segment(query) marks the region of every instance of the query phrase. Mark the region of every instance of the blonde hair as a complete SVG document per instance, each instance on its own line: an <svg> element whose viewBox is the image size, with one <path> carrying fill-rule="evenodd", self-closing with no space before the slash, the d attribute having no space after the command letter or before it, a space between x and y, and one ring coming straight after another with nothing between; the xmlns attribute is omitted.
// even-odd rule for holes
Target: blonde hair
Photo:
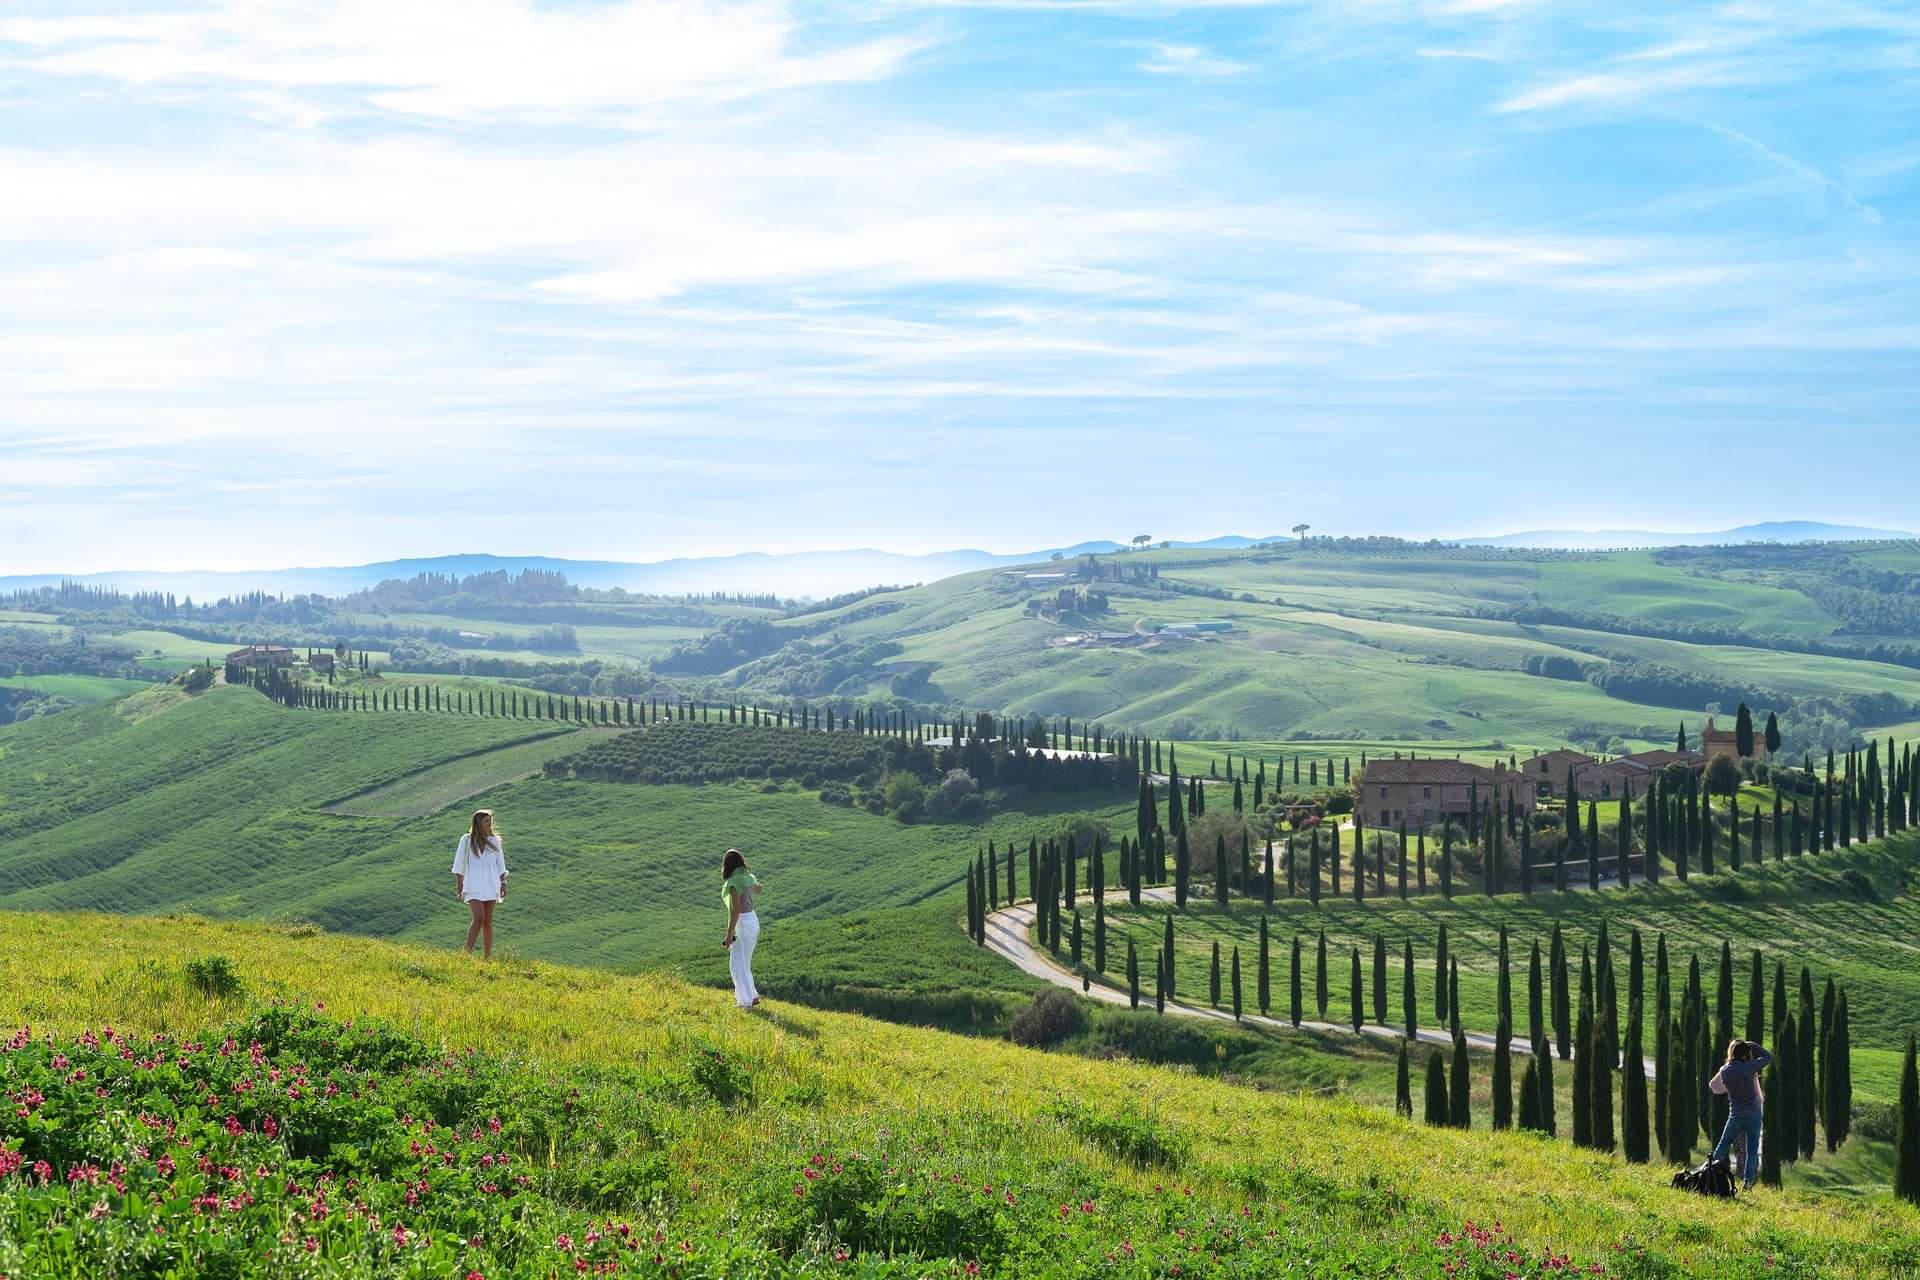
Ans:
<svg viewBox="0 0 1920 1280"><path fill-rule="evenodd" d="M471 820L468 836L470 852L476 855L483 853L488 849L490 840L497 840L498 836L493 827L493 812L488 809L476 810ZM487 837L482 837L481 832L483 821L487 829Z"/></svg>

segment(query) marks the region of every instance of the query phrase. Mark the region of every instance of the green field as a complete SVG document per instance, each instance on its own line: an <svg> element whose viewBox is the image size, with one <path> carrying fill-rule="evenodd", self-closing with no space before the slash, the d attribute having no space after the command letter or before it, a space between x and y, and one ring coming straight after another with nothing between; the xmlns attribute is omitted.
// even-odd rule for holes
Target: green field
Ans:
<svg viewBox="0 0 1920 1280"><path fill-rule="evenodd" d="M1666 1172L1523 1135L1429 1129L1379 1110L1306 1092L1256 1092L1186 1072L1035 1051L784 1005L743 1017L722 996L654 976L636 979L510 960L496 964L304 931L171 920L15 915L0 918L13 945L0 954L0 997L41 1033L65 1037L107 1024L138 1037L161 1031L215 1045L250 999L287 1001L278 1023L237 1026L239 1042L264 1039L277 1068L291 1017L298 1054L379 1072L396 1109L476 1134L484 1149L505 1148L529 1177L511 1215L489 1217L483 1245L413 1254L409 1264L441 1275L484 1262L487 1276L533 1277L556 1269L555 1241L596 1259L595 1240L629 1218L657 1237L685 1276L960 1274L973 1261L982 1275L1387 1275L1418 1277L1558 1274L1563 1266L1624 1276L1747 1277L1765 1256L1781 1274L1891 1278L1914 1266L1920 1214L1883 1196L1839 1199L1788 1188L1721 1202L1671 1192ZM298 1166L287 1153L318 1126L376 1122L352 1088L294 1111L265 1146L241 1124L242 1168L262 1167L257 1194L272 1205L289 1174L306 1184L356 1144L323 1145ZM453 1233L472 1183L437 1160L430 1176L440 1196L403 1207L385 1179L413 1178L407 1135L371 1128L356 1167L366 1196L439 1238ZM172 1224L235 1275L278 1275L306 1264L278 1214L234 1211L227 1241L182 1218ZM230 956L243 991L211 1001L185 978L188 961ZM14 1237L0 1224L0 1249L104 1248L95 1228ZM843 1166L875 1156L894 1177L843 1202L832 1199ZM77 1044L69 1050L116 1092L141 1090L141 1076ZM11 1180L9 1225L63 1195ZM1450 1242L1470 1224L1500 1223L1492 1258ZM404 1039L344 1036L341 1023L396 1022ZM108 1158L104 1124L60 1159ZM181 1141L223 1151L219 1129L181 1129ZM326 1240L358 1240L351 1214L327 1222ZM0 1118L0 1145L46 1138L11 1134L12 1112ZM1151 1015L1108 1015L1118 1036ZM405 1061L435 1063L433 1072L388 1071ZM398 1259L358 1274L401 1274ZM97 1107L93 1094L74 1094L74 1109Z"/></svg>
<svg viewBox="0 0 1920 1280"><path fill-rule="evenodd" d="M490 759L477 753L512 747L554 727L549 723L425 714L290 711L247 689L218 687L194 699L168 688L6 729L0 739L0 906L19 909L92 909L140 913L188 910L216 916L310 920L330 929L420 940L456 939L465 925L447 870L467 814L428 812L459 797L495 808L513 872L513 898L501 914L500 933L528 954L628 968L717 937L724 928L717 881L719 854L731 845L746 849L769 886L769 914L796 921L920 901L958 884L960 863L984 839L1049 835L1091 803L1115 825L1131 821L1131 800L1048 797L979 826L946 822L905 827L891 818L829 804L791 784L749 783L653 787L533 778L470 792L476 774L499 766L519 775L554 742ZM383 816L348 816L324 810L352 797L373 797Z"/></svg>
<svg viewBox="0 0 1920 1280"><path fill-rule="evenodd" d="M436 813L457 801L539 774L546 763L579 749L604 731L585 729L547 731L521 743L499 747L423 769L395 781L326 806L326 813L355 817L421 817Z"/></svg>
<svg viewBox="0 0 1920 1280"><path fill-rule="evenodd" d="M1032 615L1025 603L1050 596L998 571L969 574L782 622L813 645L881 639L901 648L864 677L868 694L885 694L894 675L917 667L926 673L910 694L921 701L1107 724L1180 739L1353 742L1558 744L1578 729L1597 745L1612 738L1627 749L1665 743L1680 718L1699 723L1705 708L1613 698L1585 680L1528 674L1525 663L1551 658L1586 670L1632 660L1793 697L1890 694L1920 708L1920 669L1861 658L1801 654L1755 644L1703 643L1503 620L1500 611L1533 604L1667 625L1711 624L1757 635L1821 640L1840 624L1801 593L1778 584L1688 572L1643 553L1474 559L1469 552L1414 548L1392 552L1151 552L1102 560L1125 567L1164 565L1157 583L1095 581L1108 596L1105 614L1054 618ZM1050 642L1079 631L1149 629L1165 621L1230 621L1231 634L1134 646L1064 647Z"/></svg>
<svg viewBox="0 0 1920 1280"><path fill-rule="evenodd" d="M0 687L29 688L66 698L76 703L87 704L109 701L148 687L146 682L95 676L73 675L37 675L33 676L0 677Z"/></svg>

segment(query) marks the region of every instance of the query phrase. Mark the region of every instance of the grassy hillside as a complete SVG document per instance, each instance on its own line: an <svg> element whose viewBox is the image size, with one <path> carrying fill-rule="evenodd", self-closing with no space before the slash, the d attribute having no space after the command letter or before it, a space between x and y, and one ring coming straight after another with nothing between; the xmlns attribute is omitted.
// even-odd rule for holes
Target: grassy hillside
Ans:
<svg viewBox="0 0 1920 1280"><path fill-rule="evenodd" d="M1131 821L1130 799L1065 796L1037 800L981 826L957 823L904 826L891 818L830 804L790 783L648 786L535 778L488 785L537 770L537 762L578 744L553 737L553 723L423 714L292 712L247 689L218 687L196 698L169 687L0 731L0 907L148 912L187 910L216 916L308 920L341 932L453 942L465 931L465 908L452 897L451 853L473 807L495 808L512 872L510 897L498 915L498 933L528 954L625 968L711 942L714 969L723 970L717 862L727 846L744 848L767 883L769 914L795 921L917 902L957 884L961 862L984 840L1048 835L1092 804L1116 824Z"/></svg>
<svg viewBox="0 0 1920 1280"><path fill-rule="evenodd" d="M1579 556L1412 547L1378 551L1308 548L1288 551L1155 551L1102 559L1106 568L1159 570L1152 582L1097 580L1107 599L1103 614L1038 615L1025 606L1051 598L1058 584L1028 586L1011 573L981 572L869 598L780 624L817 649L872 641L897 647L891 656L855 676L869 693L1134 727L1168 737L1417 742L1562 743L1576 731L1597 745L1611 738L1634 747L1667 742L1679 717L1700 720L1706 695L1650 701L1613 696L1571 673L1625 663L1654 664L1732 688L1772 690L1784 699L1891 694L1901 707L1920 707L1920 669L1857 657L1792 652L1796 642L1846 642L1846 624L1781 575L1715 572L1641 551ZM1077 647L1054 642L1085 630L1145 631L1171 621L1230 621L1230 635L1137 646ZM1506 620L1513 609L1533 607L1614 619L1604 630ZM1635 628L1711 630L1695 640L1629 634ZM751 687L772 679L751 663L735 673ZM1537 674L1548 659L1558 664L1555 675Z"/></svg>
<svg viewBox="0 0 1920 1280"><path fill-rule="evenodd" d="M717 992L524 962L494 964L298 930L168 920L6 915L0 1000L69 1056L56 1069L42 1046L0 1055L9 1092L30 1083L43 1101L0 1114L0 1148L23 1151L20 1173L0 1180L0 1266L21 1274L98 1275L111 1254L155 1273L191 1257L195 1273L538 1276L616 1261L622 1275L984 1275L1541 1277L1570 1270L1617 1277L1896 1276L1919 1263L1920 1214L1884 1199L1842 1202L1790 1190L1717 1203L1669 1190L1665 1173L1515 1134L1431 1130L1352 1103L1249 1090L1162 1069L1065 1057L785 1006L742 1016ZM179 1125L162 1169L138 1129L59 1123L117 1106ZM136 1045L155 1032L174 1038L158 1072L69 1039L109 1025ZM197 990L188 967L213 954L229 959L243 990L221 999ZM234 1169L216 1213L192 1211L206 1184L189 1157ZM216 1126L167 1094L217 1092ZM285 1002L246 1021L249 999Z"/></svg>

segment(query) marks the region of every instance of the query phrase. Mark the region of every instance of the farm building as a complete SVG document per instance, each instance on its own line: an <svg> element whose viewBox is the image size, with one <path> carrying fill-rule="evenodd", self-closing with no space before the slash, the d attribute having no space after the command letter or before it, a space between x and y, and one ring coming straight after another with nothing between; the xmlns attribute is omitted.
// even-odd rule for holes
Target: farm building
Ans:
<svg viewBox="0 0 1920 1280"><path fill-rule="evenodd" d="M1492 802L1503 812L1510 799L1522 813L1532 813L1538 795L1526 775L1501 765L1491 768L1453 759L1418 758L1369 761L1355 780L1356 804L1359 817L1367 826L1394 827L1404 823L1411 828L1430 827L1450 817L1463 822L1474 804Z"/></svg>
<svg viewBox="0 0 1920 1280"><path fill-rule="evenodd" d="M1233 630L1233 624L1225 621L1203 621L1201 622L1184 622L1163 624L1157 629L1161 635L1188 636L1229 633Z"/></svg>
<svg viewBox="0 0 1920 1280"><path fill-rule="evenodd" d="M1737 750L1737 733L1733 729L1717 729L1711 715L1700 735L1705 763L1710 764L1714 757L1724 755L1731 759L1736 766L1742 762ZM1756 731L1752 736L1752 760L1766 761L1769 754L1762 734Z"/></svg>
<svg viewBox="0 0 1920 1280"><path fill-rule="evenodd" d="M251 669L281 668L290 667L294 660L294 651L287 646L268 644L254 644L232 651L227 656L226 662L239 667Z"/></svg>
<svg viewBox="0 0 1920 1280"><path fill-rule="evenodd" d="M317 672L333 673L335 666L335 655L330 652L317 652L309 657L308 661L311 668Z"/></svg>
<svg viewBox="0 0 1920 1280"><path fill-rule="evenodd" d="M1569 749L1557 749L1531 757L1520 763L1520 769L1534 784L1539 798L1552 798L1565 791L1565 779L1570 768L1576 771L1596 764L1595 756Z"/></svg>

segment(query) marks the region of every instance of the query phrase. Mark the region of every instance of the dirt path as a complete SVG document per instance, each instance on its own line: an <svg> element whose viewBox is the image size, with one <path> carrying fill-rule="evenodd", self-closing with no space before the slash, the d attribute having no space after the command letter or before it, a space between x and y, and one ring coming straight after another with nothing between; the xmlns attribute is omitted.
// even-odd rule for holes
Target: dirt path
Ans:
<svg viewBox="0 0 1920 1280"><path fill-rule="evenodd" d="M1127 1006L1131 1001L1127 990L1097 978L1083 992L1081 980L1030 941L1036 917L1035 906L1031 901L1003 907L986 917L986 948L1031 976L1111 1005ZM1168 999L1166 1014L1233 1023L1231 1010L1192 1005ZM1363 1022L1359 1035L1397 1043L1404 1035L1404 1029ZM1352 1024L1303 1019L1298 1028L1324 1033L1354 1034ZM1243 1011L1241 1022L1261 1027L1294 1030L1289 1020ZM1419 1027L1417 1043L1446 1047L1453 1043L1450 1034L1438 1028ZM1490 1052L1497 1046L1493 1035L1468 1031L1463 1036L1471 1047ZM1143 889L1142 900L1163 903L1174 901L1174 890L1167 885ZM1533 1052L1529 1038L1516 1035L1511 1040L1512 1054L1530 1056ZM1650 1082L1656 1070L1653 1058L1643 1060ZM1151 1000L1143 995L1142 1007L1151 1007Z"/></svg>

